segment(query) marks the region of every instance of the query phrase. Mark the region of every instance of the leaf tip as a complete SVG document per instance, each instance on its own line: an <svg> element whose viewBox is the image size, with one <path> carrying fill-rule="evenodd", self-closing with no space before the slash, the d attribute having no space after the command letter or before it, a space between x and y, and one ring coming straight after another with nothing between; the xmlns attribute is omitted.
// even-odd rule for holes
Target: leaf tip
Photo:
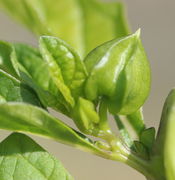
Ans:
<svg viewBox="0 0 175 180"><path fill-rule="evenodd" d="M135 32L135 36L139 38L141 33L141 28L140 28Z"/></svg>

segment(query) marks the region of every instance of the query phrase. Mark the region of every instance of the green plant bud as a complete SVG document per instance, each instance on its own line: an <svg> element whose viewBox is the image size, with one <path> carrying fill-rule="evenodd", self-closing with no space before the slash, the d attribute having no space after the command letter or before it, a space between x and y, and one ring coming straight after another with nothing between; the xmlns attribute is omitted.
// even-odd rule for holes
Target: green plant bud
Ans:
<svg viewBox="0 0 175 180"><path fill-rule="evenodd" d="M134 112L140 108L144 103L149 93L150 89L150 69L145 52L140 39L140 31L138 30L135 34L125 37L121 39L115 39L104 44L98 47L91 52L85 59L85 64L89 73L89 76L86 82L85 91L87 99L94 100L98 99L99 95L105 97L106 101L108 107L110 112L114 114L120 114L125 115L130 114Z"/></svg>
<svg viewBox="0 0 175 180"><path fill-rule="evenodd" d="M92 134L92 130L93 132L96 124L97 125L99 123L100 119L96 111L95 110L94 104L92 102L81 97L78 100L78 101L73 110L73 118L75 123L80 130L81 131L88 134Z"/></svg>

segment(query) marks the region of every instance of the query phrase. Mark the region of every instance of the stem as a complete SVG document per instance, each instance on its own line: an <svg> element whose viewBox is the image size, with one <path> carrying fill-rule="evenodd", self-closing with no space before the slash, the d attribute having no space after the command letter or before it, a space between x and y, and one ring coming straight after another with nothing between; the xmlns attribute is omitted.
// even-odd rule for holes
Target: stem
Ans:
<svg viewBox="0 0 175 180"><path fill-rule="evenodd" d="M162 162L158 159L150 160L146 160L139 157L130 150L125 147L120 140L116 142L115 151L111 152L105 152L105 156L103 151L103 156L104 158L112 160L117 161L124 163L133 168L144 175L147 179L148 180L165 180L165 177L162 168ZM100 154L97 155L101 156Z"/></svg>
<svg viewBox="0 0 175 180"><path fill-rule="evenodd" d="M139 157L134 154L129 150L127 149L121 144L120 147L120 153L121 159L120 157L120 162L122 162L128 165L133 168L147 177L152 177L150 166L150 163L147 161ZM114 152L111 156L111 160L113 160L118 161L119 159L118 158L118 154L117 156L115 155L119 152Z"/></svg>

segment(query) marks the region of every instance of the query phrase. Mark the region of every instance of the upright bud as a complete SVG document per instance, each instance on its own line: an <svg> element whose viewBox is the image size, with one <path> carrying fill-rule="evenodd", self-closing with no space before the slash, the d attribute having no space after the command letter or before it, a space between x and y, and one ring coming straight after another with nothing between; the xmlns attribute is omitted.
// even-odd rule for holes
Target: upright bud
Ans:
<svg viewBox="0 0 175 180"><path fill-rule="evenodd" d="M98 115L96 111L95 110L94 104L92 102L81 97L78 100L78 101L73 110L73 118L75 123L81 132L83 132L87 134L92 134L96 135L99 133L97 132L96 131L96 127L100 120Z"/></svg>
<svg viewBox="0 0 175 180"><path fill-rule="evenodd" d="M106 101L108 107L110 112L114 114L120 114L125 115L133 113L141 107L145 101L149 93L150 87L150 69L145 52L140 39L140 31L138 30L135 34L125 37L121 39L115 39L104 44L100 46L95 49L86 57L85 62L89 75L88 79L87 79L85 88L86 98L91 100L95 100L101 96L105 97Z"/></svg>

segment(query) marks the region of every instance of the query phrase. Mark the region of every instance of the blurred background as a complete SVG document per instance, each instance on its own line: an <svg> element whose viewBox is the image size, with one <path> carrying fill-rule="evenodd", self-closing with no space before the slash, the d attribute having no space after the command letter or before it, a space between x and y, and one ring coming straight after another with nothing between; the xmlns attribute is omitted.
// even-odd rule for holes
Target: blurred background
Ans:
<svg viewBox="0 0 175 180"><path fill-rule="evenodd" d="M123 0L127 8L127 16L133 32L140 28L142 29L142 40L151 64L152 72L152 86L151 93L144 107L144 113L147 126L158 126L162 108L164 101L171 88L175 87L175 19L175 1L173 0L127 0ZM114 162L97 157L58 143L40 138L35 137L33 138L50 152L60 159L64 165L75 178L77 180L126 180L130 179L137 180L144 180L144 177L132 169L123 164ZM0 12L0 39L10 41L26 42L35 45L37 41L35 37L22 26L13 21L6 15ZM0 140L2 140L9 132L1 131L0 134Z"/></svg>

